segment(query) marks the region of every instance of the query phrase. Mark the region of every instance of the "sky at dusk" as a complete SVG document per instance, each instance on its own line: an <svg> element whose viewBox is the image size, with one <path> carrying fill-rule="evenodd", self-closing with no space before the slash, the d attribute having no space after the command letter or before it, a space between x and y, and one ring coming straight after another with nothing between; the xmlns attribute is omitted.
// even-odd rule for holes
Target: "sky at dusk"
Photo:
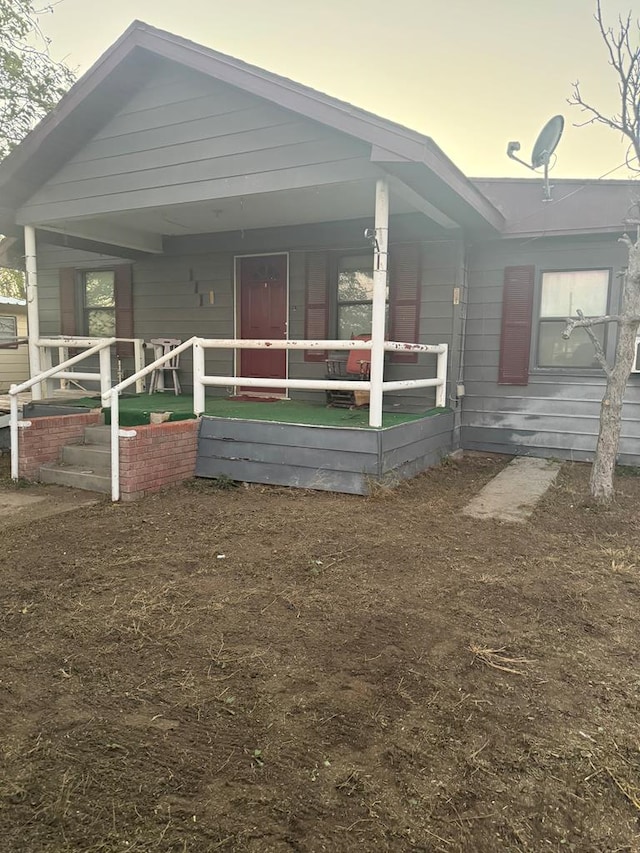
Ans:
<svg viewBox="0 0 640 853"><path fill-rule="evenodd" d="M578 109L567 104L572 82L579 78L584 97L608 113L617 110L617 80L610 67L593 16L596 0L396 0L384 3L379 0L239 0L221 3L205 0L59 0L53 14L41 16L42 31L51 39L51 53L82 74L135 18L303 83L429 135L468 176L530 177L532 173L505 157L509 139L522 142L521 156L527 160L540 127L555 113L566 116L565 134L559 146L553 177L600 177L624 163L625 147L613 131L597 126L575 127L584 118ZM630 10L630 0L602 0L607 19L614 23L618 13ZM611 178L629 177L626 168L612 172Z"/></svg>

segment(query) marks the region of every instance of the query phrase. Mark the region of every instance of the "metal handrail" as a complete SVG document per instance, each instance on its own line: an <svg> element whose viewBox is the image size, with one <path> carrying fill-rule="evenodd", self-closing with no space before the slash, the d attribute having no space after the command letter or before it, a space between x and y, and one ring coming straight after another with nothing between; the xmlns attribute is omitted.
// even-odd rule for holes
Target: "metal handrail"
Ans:
<svg viewBox="0 0 640 853"><path fill-rule="evenodd" d="M17 346L23 345L28 343L28 338L24 337L15 337L17 338L3 339L0 342L0 349L14 349L19 347Z"/></svg>
<svg viewBox="0 0 640 853"><path fill-rule="evenodd" d="M98 343L84 352L76 355L59 364L54 366L43 372L18 385L12 385L9 394L14 395L21 393L42 382L73 365L99 352L106 347L109 347L118 340L115 338L110 338L106 339L100 339Z"/></svg>
<svg viewBox="0 0 640 853"><path fill-rule="evenodd" d="M18 394L28 390L34 386L45 382L51 377L67 370L67 368L93 355L100 353L101 361L101 378L103 373L102 369L105 365L102 353L106 348L110 348L112 344L116 342L117 338L99 339L94 346L39 374L18 385L13 384L9 389L10 401L10 429L11 451L11 477L16 481L19 477L19 450L18 443L19 439L18 422ZM108 372L110 374L110 364Z"/></svg>
<svg viewBox="0 0 640 853"><path fill-rule="evenodd" d="M125 389L151 373L155 369L183 352L193 345L199 339L194 336L158 358L150 364L139 370L131 376L123 380L112 388L105 392L102 396L103 401L110 396L113 400L114 394L118 394Z"/></svg>

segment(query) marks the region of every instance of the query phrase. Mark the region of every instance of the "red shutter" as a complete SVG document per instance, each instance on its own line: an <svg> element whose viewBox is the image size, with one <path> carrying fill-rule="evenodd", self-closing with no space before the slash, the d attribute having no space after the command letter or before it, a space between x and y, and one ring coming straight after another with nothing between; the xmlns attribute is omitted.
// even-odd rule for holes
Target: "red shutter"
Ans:
<svg viewBox="0 0 640 853"><path fill-rule="evenodd" d="M115 278L115 302L116 336L120 338L134 338L132 279L132 269L130 265L119 265L114 268ZM121 357L133 357L133 343L119 343L117 347L117 355Z"/></svg>
<svg viewBox="0 0 640 853"><path fill-rule="evenodd" d="M59 291L60 313L60 331L62 335L69 336L74 336L78 334L76 314L76 269L68 268L59 269Z"/></svg>
<svg viewBox="0 0 640 853"><path fill-rule="evenodd" d="M418 343L421 299L421 244L404 244L390 248L390 278L389 282L390 300L390 339L399 342ZM391 361L395 363L417 363L418 354L397 352L391 355Z"/></svg>
<svg viewBox="0 0 640 853"><path fill-rule="evenodd" d="M498 383L510 385L527 385L528 381L535 272L535 266L514 266L505 268L502 313L502 321Z"/></svg>
<svg viewBox="0 0 640 853"><path fill-rule="evenodd" d="M305 316L305 340L324 340L328 339L329 323L329 269L328 254L324 252L309 252L306 258L306 293ZM305 362L324 362L328 356L327 351L311 350L306 350L304 357Z"/></svg>

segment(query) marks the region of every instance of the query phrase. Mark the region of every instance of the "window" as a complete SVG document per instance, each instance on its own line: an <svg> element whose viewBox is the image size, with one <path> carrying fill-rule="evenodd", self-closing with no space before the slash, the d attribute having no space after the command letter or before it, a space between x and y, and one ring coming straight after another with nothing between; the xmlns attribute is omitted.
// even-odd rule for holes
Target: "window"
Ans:
<svg viewBox="0 0 640 853"><path fill-rule="evenodd" d="M354 336L370 334L372 326L373 272L373 254L355 256L340 257L338 269L337 308L337 335L339 339L349 339ZM386 326L388 322L389 291L387 287Z"/></svg>
<svg viewBox="0 0 640 853"><path fill-rule="evenodd" d="M576 328L568 340L561 338L568 317L576 317L579 309L587 316L600 316L607 313L610 274L609 270L545 271L541 279L540 313L538 332L538 350L537 367L597 368L598 364L594 353L593 346L584 329ZM604 348L606 337L606 329L604 325L593 327Z"/></svg>
<svg viewBox="0 0 640 853"><path fill-rule="evenodd" d="M304 338L308 340L348 339L353 335L371 335L373 283L373 252L361 251L352 255L339 255L325 250L306 253ZM421 269L422 247L420 243L393 244L390 250L389 288L387 292L386 333L390 340L412 342L419 342L420 303L422 274ZM417 363L417 352L393 352L388 360L397 363ZM305 351L304 360L308 362L325 362L328 356L327 352L315 349Z"/></svg>
<svg viewBox="0 0 640 853"><path fill-rule="evenodd" d="M83 287L82 291L84 316L84 333L91 337L111 337L116 335L115 272L110 270L108 271L88 271L83 274Z"/></svg>
<svg viewBox="0 0 640 853"><path fill-rule="evenodd" d="M14 340L18 337L17 332L17 318L14 316L0 316L0 344L4 344L6 342ZM17 342L10 347L4 347L7 348L17 348Z"/></svg>

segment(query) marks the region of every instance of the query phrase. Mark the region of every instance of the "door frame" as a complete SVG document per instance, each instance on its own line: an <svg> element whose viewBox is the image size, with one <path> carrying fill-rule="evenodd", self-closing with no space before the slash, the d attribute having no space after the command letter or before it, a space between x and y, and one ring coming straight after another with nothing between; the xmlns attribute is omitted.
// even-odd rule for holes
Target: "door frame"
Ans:
<svg viewBox="0 0 640 853"><path fill-rule="evenodd" d="M286 316L285 320L286 334L285 338L289 339L290 297L290 251L274 251L272 252L260 252L233 254L233 290L234 334L237 339L241 339L240 281L239 270L240 265L239 261L244 258L261 257L286 256L285 304ZM239 377L240 360L241 352L234 350L234 376ZM285 349L285 379L289 379L289 351ZM289 389L284 389L283 399L289 399ZM234 395L239 393L239 386L235 385L233 391ZM259 389L255 389L258 394Z"/></svg>

